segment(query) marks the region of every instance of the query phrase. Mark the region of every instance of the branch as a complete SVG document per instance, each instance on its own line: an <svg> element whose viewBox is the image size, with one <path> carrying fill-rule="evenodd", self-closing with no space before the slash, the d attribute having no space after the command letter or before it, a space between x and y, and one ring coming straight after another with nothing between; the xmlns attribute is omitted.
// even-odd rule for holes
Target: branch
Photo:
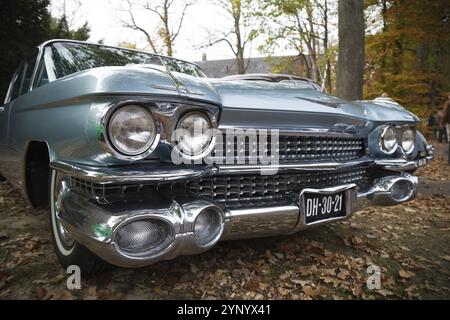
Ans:
<svg viewBox="0 0 450 320"><path fill-rule="evenodd" d="M157 10L157 6L156 9L154 8L149 5L149 2L146 2L143 6L144 9L154 13L158 15L161 20L162 21L166 20L165 19L163 15Z"/></svg>
<svg viewBox="0 0 450 320"><path fill-rule="evenodd" d="M186 15L187 9L194 3L192 2L188 2L187 4L186 2L182 12L178 27L176 32L172 34L171 39L172 42L177 38L179 34L184 21L184 19Z"/></svg>
<svg viewBox="0 0 450 320"><path fill-rule="evenodd" d="M130 29L135 30L142 32L145 36L148 42L154 53L157 53L158 51L149 33L143 28L137 25L135 18L132 11L132 5L131 0L127 0L129 7L128 14L130 15L131 23L127 22L128 21L121 20L122 24L126 27Z"/></svg>

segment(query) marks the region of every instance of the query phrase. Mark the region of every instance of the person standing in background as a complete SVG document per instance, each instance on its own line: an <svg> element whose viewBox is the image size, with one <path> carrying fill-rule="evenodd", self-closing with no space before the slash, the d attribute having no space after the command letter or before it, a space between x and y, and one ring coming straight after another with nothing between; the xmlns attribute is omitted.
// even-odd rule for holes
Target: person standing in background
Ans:
<svg viewBox="0 0 450 320"><path fill-rule="evenodd" d="M437 137L438 143L443 143L447 142L446 133L446 129L444 125L442 120L443 118L443 114L444 110L440 110L437 114L437 118L438 128Z"/></svg>
<svg viewBox="0 0 450 320"><path fill-rule="evenodd" d="M446 129L447 133L447 142L449 142L450 144L450 134L449 136L450 130L450 92L448 95L448 100L445 102L442 114L441 123L442 121L442 127L443 125Z"/></svg>
<svg viewBox="0 0 450 320"><path fill-rule="evenodd" d="M450 92L448 95L448 98L444 106L441 122L442 126L444 126L447 134L447 142L449 145L449 151L448 162L450 166Z"/></svg>
<svg viewBox="0 0 450 320"><path fill-rule="evenodd" d="M433 136L434 138L438 139L438 135L439 127L440 123L438 115L438 112L434 111L429 115L427 127L431 130L432 130Z"/></svg>

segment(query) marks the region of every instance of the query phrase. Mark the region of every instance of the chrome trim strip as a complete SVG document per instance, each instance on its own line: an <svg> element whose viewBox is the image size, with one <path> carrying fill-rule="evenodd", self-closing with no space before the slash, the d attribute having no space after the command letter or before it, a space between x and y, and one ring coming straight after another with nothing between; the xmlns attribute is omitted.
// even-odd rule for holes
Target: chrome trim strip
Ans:
<svg viewBox="0 0 450 320"><path fill-rule="evenodd" d="M181 181L186 181L212 175L252 173L269 174L279 171L294 170L298 171L327 170L331 171L356 166L366 165L367 166L376 166L393 172L411 171L423 166L432 161L433 156L428 156L427 158L416 161L410 161L402 159L384 159L376 160L368 158L364 158L361 160L342 163L333 162L321 163L303 163L270 165L266 166L262 165L222 165L218 166L208 165L179 166L171 164L151 163L143 163L126 166L104 167L97 167L60 161L52 162L50 167L72 176L76 178L80 178L86 181L102 184L119 183L140 183L147 182L151 183Z"/></svg>
<svg viewBox="0 0 450 320"><path fill-rule="evenodd" d="M359 136L354 133L348 132L344 132L338 131L346 128L338 127L337 126L336 131L334 131L328 128L289 128L277 129L269 128L261 126L260 127L256 126L242 127L237 127L230 125L220 125L218 129L222 131L231 130L235 131L256 130L267 130L269 131L274 130L278 130L280 137L285 135L290 136L301 136L324 137L330 137L353 138L359 138Z"/></svg>
<svg viewBox="0 0 450 320"><path fill-rule="evenodd" d="M121 183L162 182L182 181L191 179L200 178L207 175L212 175L218 170L213 167L203 167L199 168L187 166L166 166L147 164L125 167L93 167L61 162L51 162L50 167L77 178L81 178L87 181L102 184L117 183Z"/></svg>
<svg viewBox="0 0 450 320"><path fill-rule="evenodd" d="M229 240L247 238L264 237L290 233L298 223L299 207L295 204L273 207L229 210L228 213L230 217L230 227L224 235L222 240Z"/></svg>
<svg viewBox="0 0 450 320"><path fill-rule="evenodd" d="M374 160L365 159L363 160L351 161L343 163L338 162L308 163L293 163L289 164L267 165L218 165L218 173L223 174L242 173L259 172L263 173L266 172L270 173L279 170L335 170L354 166L365 165L370 165Z"/></svg>
<svg viewBox="0 0 450 320"><path fill-rule="evenodd" d="M424 166L431 162L434 158L434 156L428 156L426 158L414 161L410 161L402 159L382 160L376 160L375 163L376 165L381 167L384 169L391 171L397 172L408 171L412 171Z"/></svg>

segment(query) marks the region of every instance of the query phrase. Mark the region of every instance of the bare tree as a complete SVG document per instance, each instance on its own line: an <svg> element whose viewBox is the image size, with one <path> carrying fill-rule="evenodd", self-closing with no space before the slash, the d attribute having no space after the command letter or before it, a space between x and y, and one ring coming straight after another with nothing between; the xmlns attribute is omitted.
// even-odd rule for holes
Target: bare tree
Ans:
<svg viewBox="0 0 450 320"><path fill-rule="evenodd" d="M251 0L214 0L215 3L226 11L232 22L230 29L223 32L218 32L214 35L210 33L210 40L206 46L212 46L223 42L227 44L234 54L239 74L244 74L248 67L248 63L245 62L245 51L248 45L253 39L254 33L248 30L249 24Z"/></svg>
<svg viewBox="0 0 450 320"><path fill-rule="evenodd" d="M150 47L154 53L161 53L162 50L167 56L172 56L175 42L179 35L183 25L185 17L189 8L194 4L195 0L136 0L125 0L127 5L127 9L121 10L126 12L128 18L122 19L122 24L126 27L141 32L145 37ZM137 21L136 10L144 10L159 20L159 26L157 30L149 30Z"/></svg>
<svg viewBox="0 0 450 320"><path fill-rule="evenodd" d="M365 29L363 0L340 0L338 12L339 18L339 53L337 71L337 95L342 98L352 100L362 99L363 95L363 76L365 60Z"/></svg>

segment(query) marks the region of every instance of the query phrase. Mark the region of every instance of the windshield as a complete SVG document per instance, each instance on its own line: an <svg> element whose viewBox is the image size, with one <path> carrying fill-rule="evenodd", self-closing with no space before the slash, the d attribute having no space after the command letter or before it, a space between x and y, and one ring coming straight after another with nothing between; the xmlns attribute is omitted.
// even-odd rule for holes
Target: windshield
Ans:
<svg viewBox="0 0 450 320"><path fill-rule="evenodd" d="M206 77L202 70L197 66L193 64L179 60L166 57L162 57L148 53L99 45L65 42L53 43L53 44L46 48L46 61L57 79L74 73L93 68L109 66L124 66L132 64L155 64L165 66L170 72L178 72L190 75L196 77Z"/></svg>

